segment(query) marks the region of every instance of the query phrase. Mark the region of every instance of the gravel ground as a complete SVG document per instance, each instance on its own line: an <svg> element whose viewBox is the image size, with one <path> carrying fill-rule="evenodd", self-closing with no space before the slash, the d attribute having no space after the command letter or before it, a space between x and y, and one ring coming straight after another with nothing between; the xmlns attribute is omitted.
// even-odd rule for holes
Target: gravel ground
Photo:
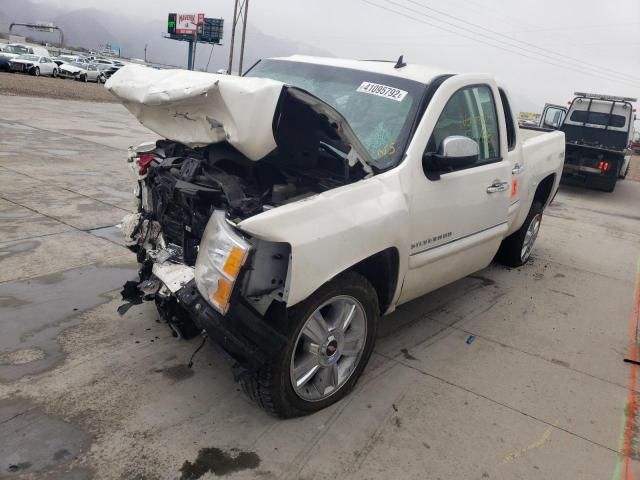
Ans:
<svg viewBox="0 0 640 480"><path fill-rule="evenodd" d="M116 99L101 85L91 82L87 83L65 79L46 77L36 77L24 74L0 72L0 95L43 97L58 99L64 99L79 100L99 102L116 102Z"/></svg>

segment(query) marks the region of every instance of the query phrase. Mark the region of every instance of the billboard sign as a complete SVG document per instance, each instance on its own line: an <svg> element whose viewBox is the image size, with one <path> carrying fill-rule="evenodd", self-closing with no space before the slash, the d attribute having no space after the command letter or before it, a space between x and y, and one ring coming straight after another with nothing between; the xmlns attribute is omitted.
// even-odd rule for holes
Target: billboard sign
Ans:
<svg viewBox="0 0 640 480"><path fill-rule="evenodd" d="M175 30L175 34L180 35L192 35L198 33L198 27L204 24L204 20L205 16L204 13L176 13Z"/></svg>

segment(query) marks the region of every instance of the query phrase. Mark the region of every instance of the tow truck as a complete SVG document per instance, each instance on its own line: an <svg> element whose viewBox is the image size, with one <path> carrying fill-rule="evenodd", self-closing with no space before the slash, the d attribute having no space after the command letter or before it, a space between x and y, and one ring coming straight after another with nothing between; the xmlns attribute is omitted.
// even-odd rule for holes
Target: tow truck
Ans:
<svg viewBox="0 0 640 480"><path fill-rule="evenodd" d="M544 129L559 130L565 132L566 144L566 155L562 178L573 183L580 183L607 192L613 191L619 178L624 179L629 171L630 161L632 152L629 148L632 138L634 121L636 117L632 102L637 102L636 98L580 92L575 92L575 96L568 109L558 105L546 105L539 126Z"/></svg>

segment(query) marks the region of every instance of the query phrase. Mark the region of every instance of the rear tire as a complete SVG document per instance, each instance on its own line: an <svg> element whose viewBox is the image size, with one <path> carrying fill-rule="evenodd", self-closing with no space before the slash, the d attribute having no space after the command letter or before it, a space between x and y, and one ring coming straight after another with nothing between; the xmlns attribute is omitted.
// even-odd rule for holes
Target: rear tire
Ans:
<svg viewBox="0 0 640 480"><path fill-rule="evenodd" d="M505 265L511 267L518 267L523 265L528 261L540 228L543 211L543 205L539 200L534 200L526 219L521 228L503 240L497 255L496 260Z"/></svg>
<svg viewBox="0 0 640 480"><path fill-rule="evenodd" d="M368 280L358 273L348 271L342 274L321 287L307 299L291 308L288 313L289 327L287 346L258 371L246 373L240 380L241 389L254 401L270 414L282 418L289 418L314 413L340 400L351 391L362 373L372 353L376 338L379 313L378 297L375 290ZM309 333L324 332L318 336L326 340L315 344L309 335ZM315 330L318 312L323 325L330 328ZM347 317L353 320L343 322Z"/></svg>

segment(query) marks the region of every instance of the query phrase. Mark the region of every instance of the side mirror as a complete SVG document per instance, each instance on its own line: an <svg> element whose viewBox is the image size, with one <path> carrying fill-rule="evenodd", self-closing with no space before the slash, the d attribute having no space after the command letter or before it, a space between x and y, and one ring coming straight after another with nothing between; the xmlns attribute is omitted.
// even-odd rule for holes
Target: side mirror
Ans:
<svg viewBox="0 0 640 480"><path fill-rule="evenodd" d="M431 180L439 180L441 173L457 170L470 166L477 162L479 157L479 146L477 142L470 138L458 135L454 135L445 138L441 144L438 153L434 153L426 152L423 156L423 166L426 176Z"/></svg>

